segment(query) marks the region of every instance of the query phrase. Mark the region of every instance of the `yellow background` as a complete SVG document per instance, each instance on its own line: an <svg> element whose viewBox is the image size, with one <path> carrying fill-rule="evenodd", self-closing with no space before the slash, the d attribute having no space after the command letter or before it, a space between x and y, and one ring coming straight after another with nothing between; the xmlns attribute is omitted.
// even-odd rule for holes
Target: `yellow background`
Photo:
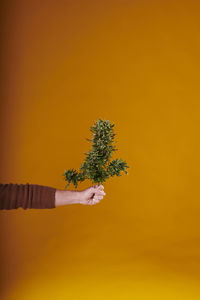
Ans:
<svg viewBox="0 0 200 300"><path fill-rule="evenodd" d="M175 1L69 0L63 1L19 0L5 2L2 9L2 52L1 143L1 182L40 184L64 189L66 183L61 175L65 169L73 168L78 169L84 157L83 153L90 149L90 145L86 140L90 135L89 127L99 118L108 119L115 124L116 139L118 148L113 157L125 159L130 167L129 174L108 180L103 186L107 196L96 206L71 205L50 210L19 210L1 212L1 300L62 299L182 299L200 299L200 255L199 130L200 94L199 87L200 65L200 8L199 1ZM84 189L91 185L91 181L84 181L77 189ZM74 189L72 184L68 189Z"/></svg>

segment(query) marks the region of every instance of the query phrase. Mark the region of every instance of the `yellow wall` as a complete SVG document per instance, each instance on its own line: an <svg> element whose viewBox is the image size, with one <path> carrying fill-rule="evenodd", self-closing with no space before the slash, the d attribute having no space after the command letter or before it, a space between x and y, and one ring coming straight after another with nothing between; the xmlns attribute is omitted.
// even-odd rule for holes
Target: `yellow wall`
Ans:
<svg viewBox="0 0 200 300"><path fill-rule="evenodd" d="M200 25L200 1L173 1L69 0L63 1L20 0L5 2L3 13L3 45L1 119L1 183L28 183L44 185L64 189L66 183L61 175L65 169L72 168L78 169L84 157L83 153L89 150L90 145L85 139L90 137L89 127L99 118L108 119L114 123L118 150L113 157L122 157L130 165L129 174L108 180L104 185L106 197L96 206L72 205L51 210L1 211L1 299L19 300L46 299L110 299L182 299L200 299L200 236L199 149L199 127ZM92 184L89 180L78 186L82 190ZM68 189L74 189L73 184Z"/></svg>

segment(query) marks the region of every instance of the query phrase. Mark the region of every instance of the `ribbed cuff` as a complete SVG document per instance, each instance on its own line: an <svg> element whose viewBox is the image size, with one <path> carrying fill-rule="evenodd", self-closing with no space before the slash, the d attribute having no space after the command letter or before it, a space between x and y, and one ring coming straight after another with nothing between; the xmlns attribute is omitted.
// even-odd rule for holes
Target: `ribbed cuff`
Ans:
<svg viewBox="0 0 200 300"><path fill-rule="evenodd" d="M30 208L41 209L48 209L55 208L55 194L56 188L51 187L42 185L32 184L28 184L27 182L25 189L25 193L23 201L20 206L24 209Z"/></svg>

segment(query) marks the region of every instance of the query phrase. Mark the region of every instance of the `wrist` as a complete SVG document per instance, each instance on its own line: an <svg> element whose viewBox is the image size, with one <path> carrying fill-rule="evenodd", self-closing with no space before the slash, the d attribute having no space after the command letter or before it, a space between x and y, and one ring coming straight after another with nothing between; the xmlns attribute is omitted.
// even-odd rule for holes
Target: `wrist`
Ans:
<svg viewBox="0 0 200 300"><path fill-rule="evenodd" d="M71 199L73 204L80 204L81 200L81 196L80 191L67 191L65 192L70 192L70 194L69 195Z"/></svg>
<svg viewBox="0 0 200 300"><path fill-rule="evenodd" d="M63 190L56 190L55 197L55 206L60 206L72 204L79 204L81 200L80 197L80 193L79 191Z"/></svg>

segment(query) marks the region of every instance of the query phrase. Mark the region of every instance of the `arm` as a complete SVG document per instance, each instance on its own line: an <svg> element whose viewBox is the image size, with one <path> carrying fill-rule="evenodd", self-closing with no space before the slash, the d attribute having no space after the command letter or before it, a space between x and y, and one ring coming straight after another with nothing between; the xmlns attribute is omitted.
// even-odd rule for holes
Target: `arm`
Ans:
<svg viewBox="0 0 200 300"><path fill-rule="evenodd" d="M4 210L16 209L20 207L24 209L28 209L32 208L37 209L48 209L63 205L74 204L78 203L82 204L93 205L97 203L102 199L105 194L103 190L104 187L102 185L98 186L98 185L90 187L82 191L77 191L59 190L52 187L34 184L16 184L10 183L8 184L0 184L0 210L6 209Z"/></svg>

